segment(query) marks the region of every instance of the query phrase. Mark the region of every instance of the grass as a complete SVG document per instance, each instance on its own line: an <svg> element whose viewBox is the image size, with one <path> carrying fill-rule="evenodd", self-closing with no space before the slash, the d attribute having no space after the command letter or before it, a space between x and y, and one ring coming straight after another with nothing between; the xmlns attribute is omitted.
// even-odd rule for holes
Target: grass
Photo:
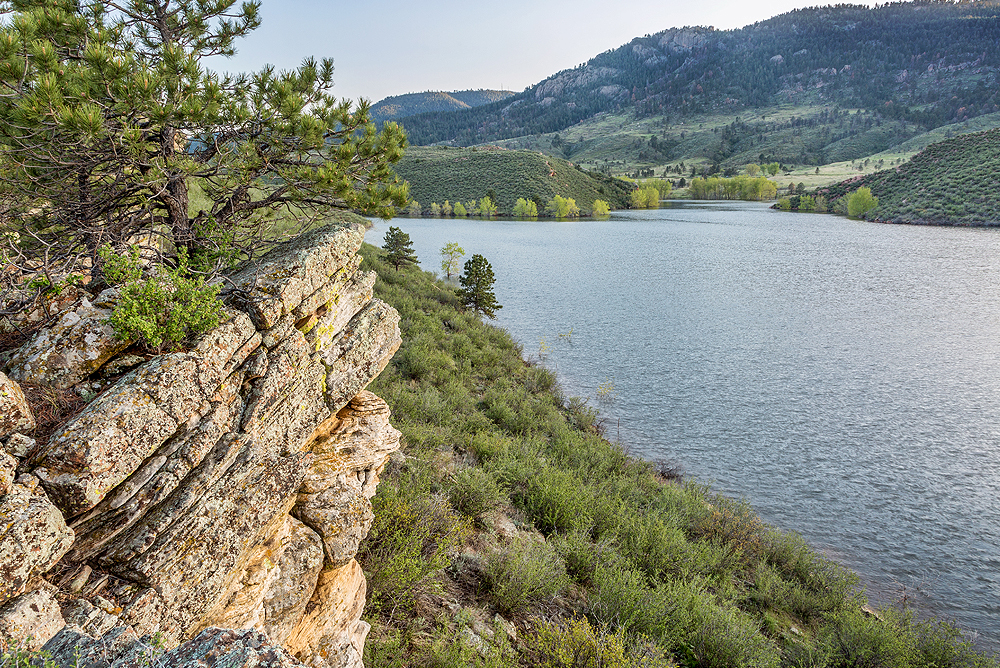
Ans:
<svg viewBox="0 0 1000 668"><path fill-rule="evenodd" d="M811 550L800 538L765 525L746 503L719 496L695 481L664 477L654 464L633 459L602 437L599 420L585 401L564 397L549 370L524 362L521 350L505 331L489 327L459 307L454 289L413 267L396 272L381 261L379 249L364 246L364 266L377 272L376 294L400 311L403 342L400 352L370 387L391 405L394 424L403 434L405 460L388 467L378 488L372 531L358 554L369 580L367 619L373 627L366 646L367 666L517 666L678 665L703 667L905 665L912 667L998 665L973 653L964 637L951 625L925 627L904 613L883 612L874 622L867 615L855 576ZM496 630L505 624L516 626L514 635Z"/></svg>

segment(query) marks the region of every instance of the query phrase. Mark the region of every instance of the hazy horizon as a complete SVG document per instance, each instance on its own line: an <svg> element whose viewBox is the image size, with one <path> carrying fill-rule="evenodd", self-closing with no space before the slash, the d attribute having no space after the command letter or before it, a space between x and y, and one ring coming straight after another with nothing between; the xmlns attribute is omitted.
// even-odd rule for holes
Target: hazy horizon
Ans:
<svg viewBox="0 0 1000 668"><path fill-rule="evenodd" d="M362 7L352 3L340 6L318 0L262 0L262 27L237 44L238 52L233 59L213 59L210 66L218 71L251 72L269 63L284 71L296 67L308 56L333 58L336 69L334 95L356 100L362 96L373 103L390 96L427 91L453 91L473 89L502 89L521 91L555 73L576 66L605 51L615 49L637 37L675 27L712 26L718 29L738 28L799 8L822 4L797 0L778 0L766 3L729 0L701 3L661 3L652 5L634 0L622 0L609 9L609 4L592 0L534 0L513 0L500 7L446 0L426 5L389 0L374 0Z"/></svg>

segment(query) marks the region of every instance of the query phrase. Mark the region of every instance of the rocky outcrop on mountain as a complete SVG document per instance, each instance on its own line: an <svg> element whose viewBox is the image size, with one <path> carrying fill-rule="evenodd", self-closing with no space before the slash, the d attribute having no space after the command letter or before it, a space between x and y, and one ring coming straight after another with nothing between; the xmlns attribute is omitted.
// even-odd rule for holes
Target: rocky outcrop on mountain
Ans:
<svg viewBox="0 0 1000 668"><path fill-rule="evenodd" d="M356 223L338 223L298 237L224 279L230 295L222 323L187 350L142 359L128 343L115 340L106 322L116 294L85 294L50 305L49 322L18 350L6 354L6 375L0 374L0 574L0 633L6 639L48 649L60 665L129 666L149 660L154 636L166 650L187 643L157 659L158 663L194 666L206 654L249 665L306 663L317 668L360 666L367 625L360 620L366 593L365 577L353 557L372 520L370 501L383 466L400 444L384 401L363 389L384 367L400 344L397 313L372 295L375 274L359 271L363 227ZM31 438L36 422L17 380L57 391L75 390L92 400L82 411L37 443Z"/></svg>

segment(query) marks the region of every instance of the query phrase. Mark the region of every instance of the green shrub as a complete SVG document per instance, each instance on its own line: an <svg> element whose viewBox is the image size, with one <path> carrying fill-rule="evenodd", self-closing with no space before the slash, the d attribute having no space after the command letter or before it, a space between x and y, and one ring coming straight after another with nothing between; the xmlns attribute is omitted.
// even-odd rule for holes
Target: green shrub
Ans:
<svg viewBox="0 0 1000 668"><path fill-rule="evenodd" d="M111 283L118 286L120 296L109 320L118 338L139 341L149 349L159 353L165 350L175 350L195 336L205 333L220 323L223 305L218 297L222 284L206 285L203 278L190 276L186 251L182 248L178 250L177 266L172 268L162 264L155 267L156 275L143 279L140 264L139 249L134 247L128 253L116 254L108 245L101 249L105 275Z"/></svg>
<svg viewBox="0 0 1000 668"><path fill-rule="evenodd" d="M860 668L910 668L915 651L915 639L913 635L902 631L891 611L883 611L880 615L881 619L856 607L831 613L819 635L819 648L829 666L848 666Z"/></svg>
<svg viewBox="0 0 1000 668"><path fill-rule="evenodd" d="M995 657L991 659L978 655L973 649L971 643L956 626L948 622L939 620L927 620L914 623L908 618L908 623L916 641L915 649L918 665L936 668L996 668L998 662Z"/></svg>
<svg viewBox="0 0 1000 668"><path fill-rule="evenodd" d="M373 501L374 520L370 532L357 553L368 580L369 596L366 613L389 620L409 613L418 595L423 591L435 589L434 576L449 563L449 551L464 540L470 529L467 523L454 513L443 498L428 493L426 485L402 485L383 480Z"/></svg>
<svg viewBox="0 0 1000 668"><path fill-rule="evenodd" d="M497 609L506 614L516 614L524 611L533 604L553 597L566 587L568 580L562 560L552 545L546 542L536 542L528 538L519 538L508 547L490 554L485 562L482 584L489 599Z"/></svg>
<svg viewBox="0 0 1000 668"><path fill-rule="evenodd" d="M707 512L695 520L690 530L693 537L719 545L727 551L734 564L740 567L745 567L755 564L764 555L766 527L761 519L745 500L735 500L715 495Z"/></svg>
<svg viewBox="0 0 1000 668"><path fill-rule="evenodd" d="M592 208L592 216L605 216L609 215L610 209L608 202L598 199L593 201Z"/></svg>
<svg viewBox="0 0 1000 668"><path fill-rule="evenodd" d="M520 468L520 477L509 476L506 480L511 501L531 519L537 529L546 535L554 533L567 533L590 530L592 491L569 471L547 466L541 466L536 462L526 462L527 466Z"/></svg>
<svg viewBox="0 0 1000 668"><path fill-rule="evenodd" d="M502 492L493 476L486 470L479 468L468 468L456 473L451 479L449 491L449 499L452 506L461 513L472 518L477 518L494 509L507 501L506 495Z"/></svg>
<svg viewBox="0 0 1000 668"><path fill-rule="evenodd" d="M0 635L0 667L5 668L57 668L49 652L38 650L34 651L27 649L21 642L12 642Z"/></svg>
<svg viewBox="0 0 1000 668"><path fill-rule="evenodd" d="M563 559L568 576L575 582L582 585L587 585L592 582L598 563L609 558L612 548L606 543L595 544L590 538L589 533L582 531L576 531L563 535L553 535L550 539L553 546Z"/></svg>
<svg viewBox="0 0 1000 668"><path fill-rule="evenodd" d="M878 198L872 195L870 188L866 187L861 187L849 195L847 201L847 212L850 217L855 218L862 217L873 210L878 206Z"/></svg>
<svg viewBox="0 0 1000 668"><path fill-rule="evenodd" d="M791 211L792 207L791 200L786 197L778 200L777 204L779 209L783 211Z"/></svg>
<svg viewBox="0 0 1000 668"><path fill-rule="evenodd" d="M587 619L578 617L560 623L543 621L536 624L525 639L525 643L534 660L533 664L547 668L665 668L675 665L658 648L645 641L630 642L623 630L612 631L608 626L593 626Z"/></svg>

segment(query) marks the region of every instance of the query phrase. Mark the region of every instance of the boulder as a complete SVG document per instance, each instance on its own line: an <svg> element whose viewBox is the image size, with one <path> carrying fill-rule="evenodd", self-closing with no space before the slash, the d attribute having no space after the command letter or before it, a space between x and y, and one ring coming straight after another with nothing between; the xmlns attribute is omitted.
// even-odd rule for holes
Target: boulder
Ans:
<svg viewBox="0 0 1000 668"><path fill-rule="evenodd" d="M118 339L108 321L112 310L94 307L86 297L82 297L72 308L64 312L55 324L40 329L25 346L18 351L9 364L11 378L23 382L29 382L61 389L69 388L93 373L113 356L130 345L131 341Z"/></svg>
<svg viewBox="0 0 1000 668"><path fill-rule="evenodd" d="M0 372L0 438L6 437L17 431L30 431L35 428L36 422L32 410L28 405L23 392L19 384L4 374Z"/></svg>
<svg viewBox="0 0 1000 668"><path fill-rule="evenodd" d="M112 490L128 478L183 425L207 411L226 377L247 358L261 342L246 314L233 314L226 322L205 336L191 352L162 355L123 377L53 436L39 461L35 472L58 505L70 516L92 509Z"/></svg>
<svg viewBox="0 0 1000 668"><path fill-rule="evenodd" d="M15 433L10 435L2 449L18 459L26 459L35 451L37 444L35 439L20 433Z"/></svg>
<svg viewBox="0 0 1000 668"><path fill-rule="evenodd" d="M37 651L63 628L65 624L58 602L51 591L45 588L39 588L21 595L9 601L0 608L0 638L19 646L26 651Z"/></svg>
<svg viewBox="0 0 1000 668"><path fill-rule="evenodd" d="M306 233L266 254L259 262L244 268L230 279L240 297L238 304L246 310L259 330L271 329L285 316L291 316L303 301L335 281L336 273L352 263L364 239L364 229L360 224L338 223ZM317 307L327 299L322 295L313 300Z"/></svg>
<svg viewBox="0 0 1000 668"><path fill-rule="evenodd" d="M326 381L325 400L332 413L338 411L382 371L402 343L398 328L399 316L395 310L380 300L374 299L353 317L342 332L330 342L324 352L323 363L326 369Z"/></svg>
<svg viewBox="0 0 1000 668"><path fill-rule="evenodd" d="M370 628L368 624L360 620L366 596L366 581L360 567L356 561L352 560L345 565L326 568L320 575L317 587L303 617L284 643L287 650L304 662L317 668L362 668L361 658L365 639Z"/></svg>
<svg viewBox="0 0 1000 668"><path fill-rule="evenodd" d="M285 544L278 564L279 576L273 580L264 597L264 618L263 629L275 643L284 643L300 620L315 590L324 561L324 553L321 539L315 532L294 518L289 517Z"/></svg>
<svg viewBox="0 0 1000 668"><path fill-rule="evenodd" d="M37 517L43 501L50 515L31 520L20 510L17 521L0 522L0 578L3 600L18 595L47 571L58 587L65 627L45 643L58 665L91 668L188 665L198 661L298 665L266 639L280 643L316 668L359 667L367 625L361 621L366 583L354 555L371 522L370 499L386 459L399 448L399 433L391 427L386 403L362 389L383 369L400 343L397 313L373 297L374 274L359 272L362 227L338 223L283 245L227 279L236 308L228 308L223 323L202 337L190 351L162 355L132 368L37 448L19 433L10 436L3 447L15 456L0 455L0 488L18 467L33 466L35 475L19 479L0 500L0 520L29 504ZM123 357L109 359L98 372L112 378L139 361ZM148 641L155 633L168 648L198 635L198 639L160 657ZM19 369L53 368L48 358L26 356ZM65 333L75 331L68 321L80 316L82 302L63 315ZM47 527L48 543L27 536L27 526ZM49 374L55 383L73 376L66 370ZM221 631L220 626L251 628L257 631ZM110 305L115 295L105 295L97 305ZM75 375L93 373L81 366Z"/></svg>
<svg viewBox="0 0 1000 668"><path fill-rule="evenodd" d="M24 475L19 477L7 494L0 498L0 604L24 592L29 581L36 576L46 572L70 549L74 536L73 531L67 527L61 513L50 501L34 476Z"/></svg>

